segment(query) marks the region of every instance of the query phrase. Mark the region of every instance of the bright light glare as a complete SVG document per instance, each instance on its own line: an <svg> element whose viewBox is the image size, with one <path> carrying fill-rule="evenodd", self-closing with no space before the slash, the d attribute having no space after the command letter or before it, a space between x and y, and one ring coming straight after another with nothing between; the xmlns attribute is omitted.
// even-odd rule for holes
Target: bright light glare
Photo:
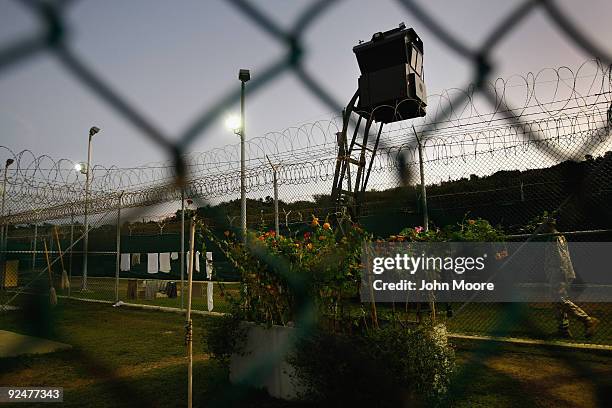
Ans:
<svg viewBox="0 0 612 408"><path fill-rule="evenodd" d="M74 169L78 172L82 172L80 171L84 168L83 167L81 163L77 163L74 165Z"/></svg>
<svg viewBox="0 0 612 408"><path fill-rule="evenodd" d="M241 120L239 116L235 115L228 115L225 121L225 127L229 129L235 131L240 130L241 126Z"/></svg>

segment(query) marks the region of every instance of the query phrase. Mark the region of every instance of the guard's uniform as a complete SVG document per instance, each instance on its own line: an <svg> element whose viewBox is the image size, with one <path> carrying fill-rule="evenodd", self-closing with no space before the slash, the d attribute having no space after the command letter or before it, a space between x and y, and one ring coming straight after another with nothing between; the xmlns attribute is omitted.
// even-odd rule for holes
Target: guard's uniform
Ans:
<svg viewBox="0 0 612 408"><path fill-rule="evenodd" d="M589 323L589 317L587 313L568 298L568 289L571 283L576 277L571 260L568 245L564 236L555 236L551 244L546 246L545 261L545 270L550 289L550 293L551 299L555 304L559 329L561 331L568 331L569 327L569 323L568 314L572 314L586 325Z"/></svg>

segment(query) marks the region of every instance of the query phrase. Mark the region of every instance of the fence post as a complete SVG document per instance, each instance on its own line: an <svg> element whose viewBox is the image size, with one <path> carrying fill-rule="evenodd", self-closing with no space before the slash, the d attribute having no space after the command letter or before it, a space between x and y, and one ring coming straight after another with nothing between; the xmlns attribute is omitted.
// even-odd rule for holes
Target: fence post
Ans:
<svg viewBox="0 0 612 408"><path fill-rule="evenodd" d="M0 248L1 253L0 254L0 278L4 283L4 277L6 273L7 267L8 241L9 224L5 219L4 208L2 208L3 225L2 226L2 234ZM0 287L1 287L5 284L1 282ZM4 188L3 191L4 194Z"/></svg>
<svg viewBox="0 0 612 408"><path fill-rule="evenodd" d="M0 239L0 268L2 268L2 272L0 272L0 273L4 273L4 268L5 270L4 263L5 256L4 251L4 219L3 221L3 225L0 226L1 229L0 234L1 232Z"/></svg>
<svg viewBox="0 0 612 408"><path fill-rule="evenodd" d="M6 254L8 250L8 225L5 226L5 222L3 218L3 223L1 232L0 241L0 278L2 278L2 282L4 282L3 278L6 271ZM4 217L4 214L1 215Z"/></svg>
<svg viewBox="0 0 612 408"><path fill-rule="evenodd" d="M71 213L70 236L70 242L69 269L69 281L70 285L68 287L68 297L72 296L71 295L72 279L72 266L73 256L74 234L74 210L75 209L71 208Z"/></svg>
<svg viewBox="0 0 612 408"><path fill-rule="evenodd" d="M277 168L273 168L273 173L274 195L274 202L275 224L275 228L276 236L280 236L279 221L278 196L277 172Z"/></svg>
<svg viewBox="0 0 612 408"><path fill-rule="evenodd" d="M280 236L279 224L279 220L278 199L278 195L277 172L277 166L273 165L268 156L266 154L266 157L272 169L273 173L273 180L274 202L274 212L275 226L275 230L276 236Z"/></svg>
<svg viewBox="0 0 612 408"><path fill-rule="evenodd" d="M184 281L185 259L185 245L184 241L185 231L185 219L184 215L185 205L185 195L184 186L181 189L181 231L180 246L181 244L180 253L180 267L181 289L181 299L180 297L181 305L181 309L185 308L184 307L183 295L184 291Z"/></svg>
<svg viewBox="0 0 612 408"><path fill-rule="evenodd" d="M36 263L37 245L37 241L38 229L37 220L35 220L34 229L33 249L32 260L32 271L34 271Z"/></svg>
<svg viewBox="0 0 612 408"><path fill-rule="evenodd" d="M9 232L11 224L10 224L7 222L5 226L4 248L6 252L7 250L8 252L8 246ZM7 214L7 216L9 216L11 215L10 210Z"/></svg>
<svg viewBox="0 0 612 408"><path fill-rule="evenodd" d="M116 259L115 282L115 302L119 302L119 285L120 263L120 259L121 229L121 221L120 223L121 215L121 208L123 192L120 192L118 199L117 215L116 234Z"/></svg>
<svg viewBox="0 0 612 408"><path fill-rule="evenodd" d="M425 232L429 230L428 212L426 191L424 169L422 144L413 124L412 128L417 142L418 147L419 167L420 172L421 194L422 203L423 219L423 227L425 228Z"/></svg>
<svg viewBox="0 0 612 408"><path fill-rule="evenodd" d="M192 292L192 279L194 271L195 255L194 247L195 235L195 219L191 217L190 226L190 240L189 244L190 250L189 254L190 258L188 264L188 298L186 316L186 337L188 361L188 407L192 408L192 369L193 365L192 338L193 333L192 328L191 314Z"/></svg>

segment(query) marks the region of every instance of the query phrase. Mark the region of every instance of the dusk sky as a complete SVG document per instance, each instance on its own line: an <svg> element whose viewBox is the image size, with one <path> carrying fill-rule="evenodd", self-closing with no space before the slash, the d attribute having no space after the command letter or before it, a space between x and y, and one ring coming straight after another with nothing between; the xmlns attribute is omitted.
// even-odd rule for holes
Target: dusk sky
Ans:
<svg viewBox="0 0 612 408"><path fill-rule="evenodd" d="M283 46L256 26L231 5L219 0L184 0L179 2L154 0L108 1L78 1L69 9L70 43L84 61L159 128L172 135L180 134L201 112L210 108L231 89L239 88L238 69L249 68L254 79L268 65L285 53ZM72 77L50 53L42 53L0 72L0 144L16 151L30 149L37 155L47 154L55 158L85 160L88 130L93 124L102 128L102 133L96 137L94 163L127 167L168 158L165 153ZM334 5L311 27L304 39L306 47L305 66L338 101L346 103L355 91L359 72L352 48L360 40L369 40L374 32L394 28L401 22L415 29L423 40L425 49L425 77L429 94L448 88L465 86L472 74L470 66L436 39L415 17L394 1L344 0ZM492 79L563 65L576 68L589 57L562 34L543 12L538 10L530 15L494 52L496 68ZM334 113L303 87L292 72L288 71L247 99L247 137L253 137L303 123L331 117ZM442 25L463 41L475 47L520 2L496 1L432 1L425 6ZM582 2L566 0L558 2L595 43L610 53L612 2L603 0ZM15 1L0 1L0 49L38 29L36 17ZM283 27L290 27L310 1L265 0L253 2ZM203 133L189 150L203 151L237 141L236 136L224 129L222 116L217 124ZM233 111L239 111L237 98Z"/></svg>

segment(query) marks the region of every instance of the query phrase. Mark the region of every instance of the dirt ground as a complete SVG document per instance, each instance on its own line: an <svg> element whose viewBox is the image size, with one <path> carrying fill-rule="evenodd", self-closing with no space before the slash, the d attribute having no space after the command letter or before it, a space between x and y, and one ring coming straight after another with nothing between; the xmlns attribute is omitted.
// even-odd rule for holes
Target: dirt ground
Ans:
<svg viewBox="0 0 612 408"><path fill-rule="evenodd" d="M470 365L475 372L486 373L481 384L488 381L511 385L503 392L518 393L524 397L524 407L580 407L589 408L606 406L612 396L612 352L588 352L569 349L564 350L525 346L505 346L484 357L479 353L463 348L458 349L457 353L459 364ZM504 404L502 398L499 406L516 406L516 398L512 398L512 403ZM497 376L497 380L490 379Z"/></svg>

